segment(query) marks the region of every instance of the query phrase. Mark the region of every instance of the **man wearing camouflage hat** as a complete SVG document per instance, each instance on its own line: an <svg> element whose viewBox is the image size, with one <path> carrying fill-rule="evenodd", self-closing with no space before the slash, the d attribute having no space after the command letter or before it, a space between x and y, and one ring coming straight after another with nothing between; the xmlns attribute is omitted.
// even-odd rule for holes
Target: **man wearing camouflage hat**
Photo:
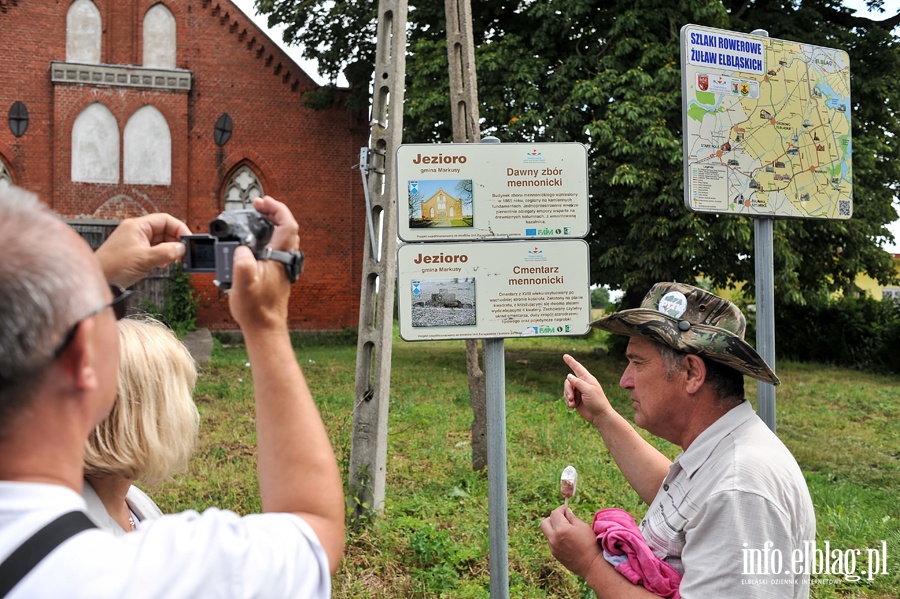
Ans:
<svg viewBox="0 0 900 599"><path fill-rule="evenodd" d="M618 384L631 393L635 425L684 449L673 463L649 443L610 404L596 378L570 355L563 357L572 370L564 382L564 401L597 429L624 476L650 509L640 523L640 533L654 555L681 573L680 596L686 599L718 597L769 597L806 598L809 594L809 569L804 560L815 537L815 515L806 482L792 454L758 417L744 397L744 375L776 385L780 379L744 339L746 320L735 304L701 289L678 283L657 283L646 295L640 308L617 312L592 323L598 328L630 337L627 351L628 365ZM624 578L604 556L591 525L579 519L563 505L541 523L553 555L570 570L584 578L600 598L653 597L647 589Z"/></svg>

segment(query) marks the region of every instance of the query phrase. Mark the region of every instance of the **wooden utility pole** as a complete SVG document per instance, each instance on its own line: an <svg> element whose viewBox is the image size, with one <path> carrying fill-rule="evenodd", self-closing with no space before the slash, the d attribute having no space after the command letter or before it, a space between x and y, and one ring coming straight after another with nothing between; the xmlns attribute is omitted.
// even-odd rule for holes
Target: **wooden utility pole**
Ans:
<svg viewBox="0 0 900 599"><path fill-rule="evenodd" d="M449 71L450 95L452 116L453 141L457 143L480 143L480 131L477 83L472 26L471 0L445 0L446 31Z"/></svg>
<svg viewBox="0 0 900 599"><path fill-rule="evenodd" d="M480 131L477 84L472 26L471 0L445 0L446 29L453 138L454 143L480 143ZM466 343L466 353L469 393L473 416L471 430L472 468L476 471L484 470L487 465L486 388L484 372L481 365L483 351L479 351L479 342L470 338Z"/></svg>
<svg viewBox="0 0 900 599"><path fill-rule="evenodd" d="M395 286L397 229L395 153L402 140L406 42L407 0L378 0L377 37L369 147L360 150L360 167L366 192L367 226L362 273L352 440L350 459L348 505L354 518L369 516L384 509L387 450L387 432Z"/></svg>

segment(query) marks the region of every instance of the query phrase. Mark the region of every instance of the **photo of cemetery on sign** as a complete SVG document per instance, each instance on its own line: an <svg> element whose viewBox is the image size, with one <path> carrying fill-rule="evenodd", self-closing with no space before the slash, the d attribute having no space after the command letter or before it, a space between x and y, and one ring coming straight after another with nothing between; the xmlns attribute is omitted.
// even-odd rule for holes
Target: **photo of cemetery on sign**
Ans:
<svg viewBox="0 0 900 599"><path fill-rule="evenodd" d="M583 144L567 142L535 144L419 144L401 145L396 153L398 236L406 242L524 239L583 238L589 230L587 152Z"/></svg>
<svg viewBox="0 0 900 599"><path fill-rule="evenodd" d="M475 277L469 278L442 278L418 280L411 280L411 323L413 327L450 326L476 325L475 286Z"/></svg>

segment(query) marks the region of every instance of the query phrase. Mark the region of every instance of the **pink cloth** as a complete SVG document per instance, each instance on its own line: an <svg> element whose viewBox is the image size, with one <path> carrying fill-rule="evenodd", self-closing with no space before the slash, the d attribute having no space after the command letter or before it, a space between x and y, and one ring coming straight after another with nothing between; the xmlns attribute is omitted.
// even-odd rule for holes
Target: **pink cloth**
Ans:
<svg viewBox="0 0 900 599"><path fill-rule="evenodd" d="M668 599L680 599L679 587L682 575L667 563L655 556L649 547L631 516L620 508L609 508L598 511L595 515L592 527L600 544L605 556L625 556L626 560L616 559L606 559L614 565L616 570L634 584L639 584L656 595Z"/></svg>

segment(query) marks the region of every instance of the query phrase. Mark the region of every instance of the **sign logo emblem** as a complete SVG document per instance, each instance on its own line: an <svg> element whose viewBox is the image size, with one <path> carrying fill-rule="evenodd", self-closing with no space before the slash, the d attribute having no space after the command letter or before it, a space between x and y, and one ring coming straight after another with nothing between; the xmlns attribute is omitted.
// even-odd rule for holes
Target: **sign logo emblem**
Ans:
<svg viewBox="0 0 900 599"><path fill-rule="evenodd" d="M697 86L700 91L707 91L709 87L709 80L708 75L702 74L697 74Z"/></svg>

